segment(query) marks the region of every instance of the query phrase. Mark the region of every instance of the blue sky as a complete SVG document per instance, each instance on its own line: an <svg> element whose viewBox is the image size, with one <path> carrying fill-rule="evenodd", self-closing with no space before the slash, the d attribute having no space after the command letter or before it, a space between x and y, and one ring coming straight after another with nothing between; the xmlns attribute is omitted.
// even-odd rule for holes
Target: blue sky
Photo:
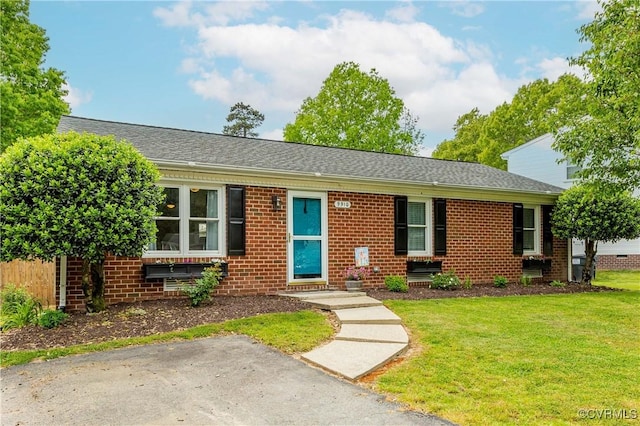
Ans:
<svg viewBox="0 0 640 426"><path fill-rule="evenodd" d="M72 115L100 119L221 133L231 106L240 100L261 111L267 119L257 130L262 138L281 139L283 126L292 121L304 98L316 95L322 83L337 63L354 60L365 72L374 67L391 84L418 121L425 134L423 155L427 155L440 141L453 135L452 127L457 117L477 106L484 114L512 98L518 87L539 78L554 79L570 70L566 59L583 51L575 29L592 19L598 4L586 1L277 1L45 1L31 0L31 20L45 29L51 45L44 64L66 71Z"/></svg>

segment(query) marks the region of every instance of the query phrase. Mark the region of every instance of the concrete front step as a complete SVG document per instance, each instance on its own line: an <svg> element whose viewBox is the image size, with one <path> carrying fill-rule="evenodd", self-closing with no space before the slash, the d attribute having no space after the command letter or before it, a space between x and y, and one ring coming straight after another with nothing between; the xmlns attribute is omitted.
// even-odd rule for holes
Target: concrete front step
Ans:
<svg viewBox="0 0 640 426"><path fill-rule="evenodd" d="M398 324L342 324L340 331L335 338L337 340L343 340L363 342L394 343L398 343L409 344L409 338L403 326Z"/></svg>
<svg viewBox="0 0 640 426"><path fill-rule="evenodd" d="M341 310L358 308L383 306L381 302L368 296L356 296L354 297L326 298L320 299L302 299L305 301L322 309L329 310Z"/></svg>
<svg viewBox="0 0 640 426"><path fill-rule="evenodd" d="M293 293L285 292L279 293L280 296L291 297L296 298L307 301L318 299L342 298L349 297L353 297L366 296L366 292L358 291L351 292L343 291L333 291L322 290L318 291L313 291L291 292Z"/></svg>
<svg viewBox="0 0 640 426"><path fill-rule="evenodd" d="M365 307L346 309L338 309L334 311L341 324L401 324L401 319L396 315L384 306L378 306Z"/></svg>
<svg viewBox="0 0 640 426"><path fill-rule="evenodd" d="M398 343L360 342L341 340L334 340L326 345L306 353L301 356L304 360L351 380L355 380L377 369L402 352L407 348L408 344Z"/></svg>

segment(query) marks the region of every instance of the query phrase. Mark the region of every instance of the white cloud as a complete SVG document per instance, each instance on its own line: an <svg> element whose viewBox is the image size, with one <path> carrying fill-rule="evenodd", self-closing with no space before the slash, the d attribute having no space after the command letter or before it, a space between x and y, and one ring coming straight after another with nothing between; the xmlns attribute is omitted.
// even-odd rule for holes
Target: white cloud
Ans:
<svg viewBox="0 0 640 426"><path fill-rule="evenodd" d="M584 0L576 2L575 6L578 12L577 19L583 20L587 20L592 21L596 13L601 11L602 9L601 5L595 1Z"/></svg>
<svg viewBox="0 0 640 426"><path fill-rule="evenodd" d="M261 1L223 1L205 4L203 13L196 11L192 9L193 4L191 0L181 0L170 7L159 7L153 10L153 15L161 20L165 26L174 27L200 26L207 25L227 25L232 22L237 21L243 21L254 16L254 12L264 10L268 8L267 2Z"/></svg>
<svg viewBox="0 0 640 426"><path fill-rule="evenodd" d="M451 10L453 14L464 17L469 18L474 17L483 13L486 7L481 3L477 1L456 0L454 1L448 1L441 3L442 6L447 7Z"/></svg>
<svg viewBox="0 0 640 426"><path fill-rule="evenodd" d="M216 24L208 16L213 12L193 10L202 4L193 3L186 18L176 6L162 10L177 10L177 18L170 22L190 22L197 31L197 43L190 54L181 62L180 71L190 74L189 85L201 98L216 100L229 106L242 99L268 116L296 112L305 97L316 95L322 83L336 64L346 61L358 62L364 72L374 67L382 77L387 79L414 115L421 117L419 124L428 134L435 132L449 132L457 117L476 106L486 113L502 102L508 100L522 82L499 76L492 64L493 55L489 47L470 42L457 41L440 33L437 29L423 22L379 20L365 13L344 9L334 15L323 16L320 22L300 23L295 26L285 25L282 21L266 17L260 22L229 25ZM409 18L412 14L400 15L398 9L414 7L409 2L389 11L388 16ZM155 14L167 24L169 18Z"/></svg>
<svg viewBox="0 0 640 426"><path fill-rule="evenodd" d="M71 85L67 83L62 87L69 92L64 98L64 99L69 105L72 110L80 105L88 103L92 100L93 92L89 91L83 91L77 88L72 87Z"/></svg>
<svg viewBox="0 0 640 426"><path fill-rule="evenodd" d="M413 22L416 16L420 10L409 1L401 3L398 7L388 10L384 15L394 21L407 23L409 22Z"/></svg>
<svg viewBox="0 0 640 426"><path fill-rule="evenodd" d="M278 140L282 141L284 139L283 136L283 129L278 128L280 129L274 129L269 131L261 132L260 129L257 129L260 138L268 139L273 140Z"/></svg>
<svg viewBox="0 0 640 426"><path fill-rule="evenodd" d="M541 71L543 78L546 78L550 81L555 81L561 75L567 73L571 73L579 77L582 77L582 73L578 67L570 66L566 59L558 57L550 58L545 58L537 64L537 68Z"/></svg>

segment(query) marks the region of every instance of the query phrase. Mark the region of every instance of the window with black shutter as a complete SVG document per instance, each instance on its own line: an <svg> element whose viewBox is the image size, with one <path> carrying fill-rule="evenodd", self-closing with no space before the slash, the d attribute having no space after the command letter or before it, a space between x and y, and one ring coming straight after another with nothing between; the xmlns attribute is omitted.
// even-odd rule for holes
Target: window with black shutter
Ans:
<svg viewBox="0 0 640 426"><path fill-rule="evenodd" d="M245 255L246 251L245 200L245 188L240 186L231 186L227 188L227 200L228 204L227 215L227 254L231 256L236 255Z"/></svg>
<svg viewBox="0 0 640 426"><path fill-rule="evenodd" d="M549 205L542 205L543 225L543 252L544 256L553 256L553 238L551 222L551 217L553 206Z"/></svg>
<svg viewBox="0 0 640 426"><path fill-rule="evenodd" d="M396 196L394 199L394 251L396 255L406 255L408 252L408 225L407 221L408 201L407 196Z"/></svg>
<svg viewBox="0 0 640 426"><path fill-rule="evenodd" d="M524 209L522 204L513 204L513 254L518 255L522 255L524 250Z"/></svg>
<svg viewBox="0 0 640 426"><path fill-rule="evenodd" d="M446 199L436 199L434 202L434 255L446 255Z"/></svg>

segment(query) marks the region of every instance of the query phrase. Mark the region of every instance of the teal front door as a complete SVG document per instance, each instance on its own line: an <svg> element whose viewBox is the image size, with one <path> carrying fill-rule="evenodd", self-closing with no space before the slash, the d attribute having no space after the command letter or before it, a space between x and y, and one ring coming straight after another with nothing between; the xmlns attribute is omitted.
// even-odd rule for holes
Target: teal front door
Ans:
<svg viewBox="0 0 640 426"><path fill-rule="evenodd" d="M291 191L288 196L288 280L290 284L326 284L327 270L327 232L326 193Z"/></svg>

